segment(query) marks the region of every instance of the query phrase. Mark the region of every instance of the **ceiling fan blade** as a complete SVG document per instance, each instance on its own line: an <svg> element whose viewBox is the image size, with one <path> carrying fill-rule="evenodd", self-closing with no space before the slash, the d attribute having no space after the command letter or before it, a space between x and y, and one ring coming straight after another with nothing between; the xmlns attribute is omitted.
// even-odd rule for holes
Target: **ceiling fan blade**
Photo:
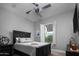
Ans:
<svg viewBox="0 0 79 59"><path fill-rule="evenodd" d="M41 8L44 9L51 7L51 4L49 4L43 7Z"/></svg>
<svg viewBox="0 0 79 59"><path fill-rule="evenodd" d="M30 10L25 13L28 14L33 10Z"/></svg>
<svg viewBox="0 0 79 59"><path fill-rule="evenodd" d="M36 3L31 3L37 7L39 5Z"/></svg>

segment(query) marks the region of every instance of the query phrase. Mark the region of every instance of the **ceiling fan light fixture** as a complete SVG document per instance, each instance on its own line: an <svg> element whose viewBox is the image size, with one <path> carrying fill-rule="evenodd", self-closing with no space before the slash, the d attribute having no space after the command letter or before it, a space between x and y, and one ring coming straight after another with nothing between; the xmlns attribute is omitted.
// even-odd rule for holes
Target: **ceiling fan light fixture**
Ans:
<svg viewBox="0 0 79 59"><path fill-rule="evenodd" d="M40 14L40 10L41 11L50 7L51 7L51 4L48 4L43 7L40 7L39 4L35 3L31 3L36 7L33 9L36 14L41 17L43 15ZM33 10L30 10L25 13L28 14Z"/></svg>

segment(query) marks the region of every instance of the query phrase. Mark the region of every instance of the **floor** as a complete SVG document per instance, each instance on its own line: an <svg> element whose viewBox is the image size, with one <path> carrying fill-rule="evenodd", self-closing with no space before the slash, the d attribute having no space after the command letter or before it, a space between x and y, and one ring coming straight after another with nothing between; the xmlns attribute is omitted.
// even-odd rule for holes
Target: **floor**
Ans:
<svg viewBox="0 0 79 59"><path fill-rule="evenodd" d="M53 49L51 51L51 55L54 56L66 56L66 52L61 50Z"/></svg>
<svg viewBox="0 0 79 59"><path fill-rule="evenodd" d="M53 52L52 51L51 56L66 56L65 53Z"/></svg>
<svg viewBox="0 0 79 59"><path fill-rule="evenodd" d="M66 56L66 55L65 51L60 50L56 49L52 49L51 52L52 53L48 56ZM13 56L20 56L17 54L15 52Z"/></svg>
<svg viewBox="0 0 79 59"><path fill-rule="evenodd" d="M55 53L50 55L48 56L65 56L65 54ZM18 54L14 54L13 56L20 56Z"/></svg>

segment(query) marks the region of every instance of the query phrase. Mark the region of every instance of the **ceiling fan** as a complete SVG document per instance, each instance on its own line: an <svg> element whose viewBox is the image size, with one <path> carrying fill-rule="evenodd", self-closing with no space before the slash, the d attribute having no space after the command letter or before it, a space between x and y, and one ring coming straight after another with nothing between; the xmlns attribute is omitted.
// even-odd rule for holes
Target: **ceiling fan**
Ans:
<svg viewBox="0 0 79 59"><path fill-rule="evenodd" d="M42 15L41 16L40 11L48 8L52 6L51 5L50 3L41 8L40 9L39 4L35 3L31 3L34 5L35 5L34 12L35 10L35 13L41 17ZM30 10L25 13L28 14L33 10Z"/></svg>

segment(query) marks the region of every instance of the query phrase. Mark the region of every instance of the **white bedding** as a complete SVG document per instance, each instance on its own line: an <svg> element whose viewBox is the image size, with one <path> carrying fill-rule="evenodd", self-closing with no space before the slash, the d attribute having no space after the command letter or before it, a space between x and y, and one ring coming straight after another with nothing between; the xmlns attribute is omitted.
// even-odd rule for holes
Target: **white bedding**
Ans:
<svg viewBox="0 0 79 59"><path fill-rule="evenodd" d="M48 45L49 43L35 42L33 41L34 42L22 43L15 43L14 48L15 46L15 49L25 53L31 55L31 56L35 56L36 54L36 48L38 48L45 45Z"/></svg>

